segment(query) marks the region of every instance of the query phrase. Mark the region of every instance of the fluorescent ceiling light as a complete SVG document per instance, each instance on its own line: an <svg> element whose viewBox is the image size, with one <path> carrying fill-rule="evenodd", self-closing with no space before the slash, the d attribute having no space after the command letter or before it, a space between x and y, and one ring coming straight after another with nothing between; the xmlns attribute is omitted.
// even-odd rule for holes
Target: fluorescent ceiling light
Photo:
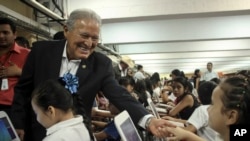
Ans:
<svg viewBox="0 0 250 141"><path fill-rule="evenodd" d="M65 20L65 19L55 13L41 4L35 0L21 0L24 2L32 6L44 14L55 20L59 20L61 21Z"/></svg>

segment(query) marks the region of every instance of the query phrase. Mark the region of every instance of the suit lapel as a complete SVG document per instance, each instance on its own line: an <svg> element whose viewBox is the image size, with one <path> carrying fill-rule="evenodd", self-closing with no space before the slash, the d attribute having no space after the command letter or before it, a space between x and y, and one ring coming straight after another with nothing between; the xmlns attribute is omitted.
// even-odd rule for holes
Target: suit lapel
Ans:
<svg viewBox="0 0 250 141"><path fill-rule="evenodd" d="M82 60L80 64L76 73L76 74L79 78L79 87L80 87L85 83L83 82L88 82L86 81L89 74L93 68L93 64L92 62L91 64L89 59L86 60Z"/></svg>

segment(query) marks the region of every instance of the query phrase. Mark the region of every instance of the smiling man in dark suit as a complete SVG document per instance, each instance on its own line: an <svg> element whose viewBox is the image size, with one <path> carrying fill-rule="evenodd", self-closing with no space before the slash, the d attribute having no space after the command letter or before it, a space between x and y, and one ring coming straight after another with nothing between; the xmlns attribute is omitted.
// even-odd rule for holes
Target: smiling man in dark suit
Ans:
<svg viewBox="0 0 250 141"><path fill-rule="evenodd" d="M147 129L157 136L163 136L158 127L169 125L166 120L156 119L123 88L119 85L115 79L113 71L112 62L108 57L100 53L93 51L98 44L101 24L101 19L94 11L87 9L79 9L72 12L69 17L64 28L64 33L66 40L52 41L41 41L34 43L31 51L24 66L22 75L15 89L15 95L12 109L13 115L12 120L19 135L22 139L32 141L41 141L44 136L45 138L45 129L38 123L30 105L30 100L31 94L35 87L47 79L57 79L67 72L77 76L79 79L79 83L78 92L82 97L86 114L90 117L94 99L98 91L102 91L107 98L121 111L127 110L135 123L143 128Z"/></svg>

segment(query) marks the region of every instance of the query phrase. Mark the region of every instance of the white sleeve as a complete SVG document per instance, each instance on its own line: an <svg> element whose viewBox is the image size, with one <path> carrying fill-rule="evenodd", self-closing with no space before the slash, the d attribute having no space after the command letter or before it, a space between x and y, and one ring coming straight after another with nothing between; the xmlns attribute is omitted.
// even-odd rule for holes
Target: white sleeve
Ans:
<svg viewBox="0 0 250 141"><path fill-rule="evenodd" d="M206 112L208 111L203 110L207 108L202 107L204 106L199 106L199 108L198 106L189 118L187 122L190 124L192 124L196 129L197 130L198 130L203 127L207 125L208 117L207 117L205 112Z"/></svg>
<svg viewBox="0 0 250 141"><path fill-rule="evenodd" d="M142 71L140 74L140 78L143 79L147 78L143 75Z"/></svg>

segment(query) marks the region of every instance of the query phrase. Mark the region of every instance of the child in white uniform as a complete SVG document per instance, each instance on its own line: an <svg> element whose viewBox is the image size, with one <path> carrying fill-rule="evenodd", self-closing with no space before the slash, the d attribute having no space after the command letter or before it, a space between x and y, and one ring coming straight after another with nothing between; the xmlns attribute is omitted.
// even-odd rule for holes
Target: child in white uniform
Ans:
<svg viewBox="0 0 250 141"><path fill-rule="evenodd" d="M249 117L250 118L249 112L250 108L250 88L249 81L250 80L235 76L226 79L217 86L213 92L212 97L212 103L208 110L209 120L208 125L218 133L218 135L215 141L223 140L224 141L229 141L230 128L228 127L231 125L250 125ZM204 141L204 139L197 136L191 132L178 127L174 128L170 127L166 127L161 131L166 132L166 136L171 135L167 138L171 140L200 141Z"/></svg>
<svg viewBox="0 0 250 141"><path fill-rule="evenodd" d="M74 111L74 106L79 105L79 101L75 101L75 99L79 99L74 87L69 86L68 88L72 90L72 94L66 89L64 87L58 80L47 80L36 88L32 94L32 101L31 101L33 109L37 116L37 119L40 124L45 127L47 131L46 136L43 140L44 141L88 141L95 140L92 133L88 131L89 125L88 121L85 115L75 115L78 113L85 113L82 111ZM64 84L67 86L67 83Z"/></svg>
<svg viewBox="0 0 250 141"><path fill-rule="evenodd" d="M211 104L211 99L212 93L215 88L218 85L214 82L210 81L206 81L200 85L198 91L199 101L204 105L202 105L195 109L195 110L187 121L187 126L186 128L190 131L194 131L192 132L197 133L197 135L207 140L208 141L214 141L215 139L216 132L208 126L208 120L209 118L207 109Z"/></svg>

